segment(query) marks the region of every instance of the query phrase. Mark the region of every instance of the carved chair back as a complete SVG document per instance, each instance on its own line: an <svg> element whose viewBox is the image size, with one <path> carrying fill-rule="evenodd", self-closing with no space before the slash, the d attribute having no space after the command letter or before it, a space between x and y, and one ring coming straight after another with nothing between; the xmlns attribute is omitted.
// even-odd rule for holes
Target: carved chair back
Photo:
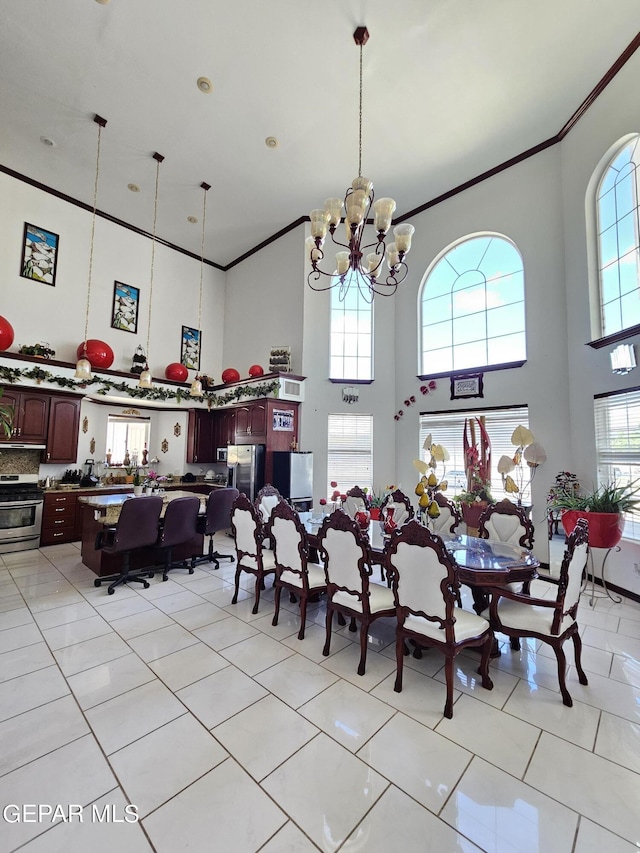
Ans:
<svg viewBox="0 0 640 853"><path fill-rule="evenodd" d="M436 518L431 520L431 528L433 532L441 532L454 533L456 528L462 521L461 513L454 503L446 498L441 492L437 492L434 499L440 508L440 515Z"/></svg>
<svg viewBox="0 0 640 853"><path fill-rule="evenodd" d="M356 513L367 509L366 496L365 492L360 487L356 485L346 492L346 499L344 503L344 510L351 519L355 518Z"/></svg>
<svg viewBox="0 0 640 853"><path fill-rule="evenodd" d="M534 527L523 508L516 505L507 498L497 503L488 506L481 515L479 521L479 538L486 538L503 542L508 542L529 549L533 549L534 535Z"/></svg>
<svg viewBox="0 0 640 853"><path fill-rule="evenodd" d="M233 503L231 515L231 528L235 543L238 564L255 569L260 568L262 556L263 540L262 524L258 512L245 493L240 493Z"/></svg>
<svg viewBox="0 0 640 853"><path fill-rule="evenodd" d="M393 511L393 520L398 528L414 517L414 510L409 497L398 488L390 494L386 503L382 508L381 513L383 522L391 508Z"/></svg>
<svg viewBox="0 0 640 853"><path fill-rule="evenodd" d="M367 571L368 557L367 543L358 526L350 517L343 512L337 510L325 518L318 533L319 549L324 562L328 593L337 604L360 609L359 603L364 613L368 611L369 576Z"/></svg>

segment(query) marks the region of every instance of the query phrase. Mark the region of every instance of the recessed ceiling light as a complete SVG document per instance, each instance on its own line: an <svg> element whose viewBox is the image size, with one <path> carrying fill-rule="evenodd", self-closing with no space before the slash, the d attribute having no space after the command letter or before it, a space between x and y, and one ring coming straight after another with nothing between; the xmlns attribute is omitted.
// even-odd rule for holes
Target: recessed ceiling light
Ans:
<svg viewBox="0 0 640 853"><path fill-rule="evenodd" d="M127 187L130 191L135 193L140 192L140 187L134 183L129 183L128 182Z"/></svg>
<svg viewBox="0 0 640 853"><path fill-rule="evenodd" d="M278 139L272 136L270 136L265 139L265 143L268 148L276 149L279 145Z"/></svg>
<svg viewBox="0 0 640 853"><path fill-rule="evenodd" d="M197 80L197 85L201 92L209 94L213 91L213 86L212 82L209 78L205 77L199 77Z"/></svg>
<svg viewBox="0 0 640 853"><path fill-rule="evenodd" d="M188 216L187 217L187 221L192 224L196 224L198 222L198 218L194 216L190 215Z"/></svg>
<svg viewBox="0 0 640 853"><path fill-rule="evenodd" d="M55 147L56 144L54 140L49 137L45 136L41 136L40 141L45 145L49 147Z"/></svg>

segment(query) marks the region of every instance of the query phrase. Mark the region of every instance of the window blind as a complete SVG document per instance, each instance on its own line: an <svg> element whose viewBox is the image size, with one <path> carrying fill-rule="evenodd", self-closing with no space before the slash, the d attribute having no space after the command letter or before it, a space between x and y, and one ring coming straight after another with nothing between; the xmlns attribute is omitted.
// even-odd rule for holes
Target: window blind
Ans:
<svg viewBox="0 0 640 853"><path fill-rule="evenodd" d="M528 408L525 404L503 409L490 409L467 411L428 413L420 415L419 450L419 458L428 461L423 445L426 436L431 433L433 442L444 446L450 454L450 459L447 463L446 475L449 485L446 495L450 497L466 490L466 478L464 474L463 433L466 418L477 418L484 416L486 429L491 442L491 493L495 500L521 498L525 505L531 502L530 488L525 488L522 495L508 495L504 492L501 475L497 471L497 464L502 455L513 457L515 448L511 441L512 433L518 425L529 426ZM525 482L528 478L528 467L525 471ZM479 433L476 427L476 438Z"/></svg>
<svg viewBox="0 0 640 853"><path fill-rule="evenodd" d="M337 482L339 490L343 493L355 485L371 490L373 485L372 470L373 453L372 446L373 415L351 414L328 414L328 445L327 498L333 491L329 484L332 480Z"/></svg>
<svg viewBox="0 0 640 853"><path fill-rule="evenodd" d="M640 389L594 399L598 477L599 484L615 481L619 486L640 478ZM640 540L640 511L636 510L626 514L624 538Z"/></svg>

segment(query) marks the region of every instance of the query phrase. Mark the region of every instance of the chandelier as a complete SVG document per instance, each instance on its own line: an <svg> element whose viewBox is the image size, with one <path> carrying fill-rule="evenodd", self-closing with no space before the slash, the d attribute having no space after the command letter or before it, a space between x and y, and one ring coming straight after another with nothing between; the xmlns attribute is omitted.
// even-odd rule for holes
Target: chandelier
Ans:
<svg viewBox="0 0 640 853"><path fill-rule="evenodd" d="M325 201L324 208L310 211L311 235L306 241L308 256L312 268L307 280L312 290L323 291L339 286L339 299L344 299L349 288L353 283L368 302L372 302L375 294L392 296L409 271L404 259L410 249L414 226L404 223L395 226L393 230L394 241L386 245L385 238L390 227L396 204L392 198L381 198L374 202L373 182L362 176L362 50L369 37L367 27L358 27L352 36L360 49L359 74L359 140L358 175L347 190L344 199L330 198ZM325 257L324 245L328 230L335 245L343 247L336 253L334 270L330 272L320 269L319 264ZM365 226L370 222L368 218L372 208L375 237L370 243L366 243ZM343 208L345 212L346 243L342 243L336 237L336 230L343 218ZM385 252L387 269L384 268Z"/></svg>

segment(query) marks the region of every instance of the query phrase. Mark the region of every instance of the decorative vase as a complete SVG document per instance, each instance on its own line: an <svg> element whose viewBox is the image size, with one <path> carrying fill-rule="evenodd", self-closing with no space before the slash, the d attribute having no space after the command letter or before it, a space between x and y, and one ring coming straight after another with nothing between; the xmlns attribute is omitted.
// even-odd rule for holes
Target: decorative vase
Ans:
<svg viewBox="0 0 640 853"><path fill-rule="evenodd" d="M561 521L566 534L570 535L580 518L585 518L589 524L589 534L588 541L590 547L610 549L616 546L622 537L624 529L625 519L623 514L590 512L578 510L565 510L561 516Z"/></svg>
<svg viewBox="0 0 640 853"><path fill-rule="evenodd" d="M360 529L364 530L368 529L370 517L369 513L365 510L360 510L355 513L355 519Z"/></svg>
<svg viewBox="0 0 640 853"><path fill-rule="evenodd" d="M371 520L379 520L380 518L380 507L372 507L370 510L370 516Z"/></svg>
<svg viewBox="0 0 640 853"><path fill-rule="evenodd" d="M386 513L383 524L383 530L386 535L390 535L397 527L394 517L395 507L389 507L386 511Z"/></svg>
<svg viewBox="0 0 640 853"><path fill-rule="evenodd" d="M141 485L134 485L133 490L134 495L138 496L142 494L143 490L143 486Z"/></svg>

